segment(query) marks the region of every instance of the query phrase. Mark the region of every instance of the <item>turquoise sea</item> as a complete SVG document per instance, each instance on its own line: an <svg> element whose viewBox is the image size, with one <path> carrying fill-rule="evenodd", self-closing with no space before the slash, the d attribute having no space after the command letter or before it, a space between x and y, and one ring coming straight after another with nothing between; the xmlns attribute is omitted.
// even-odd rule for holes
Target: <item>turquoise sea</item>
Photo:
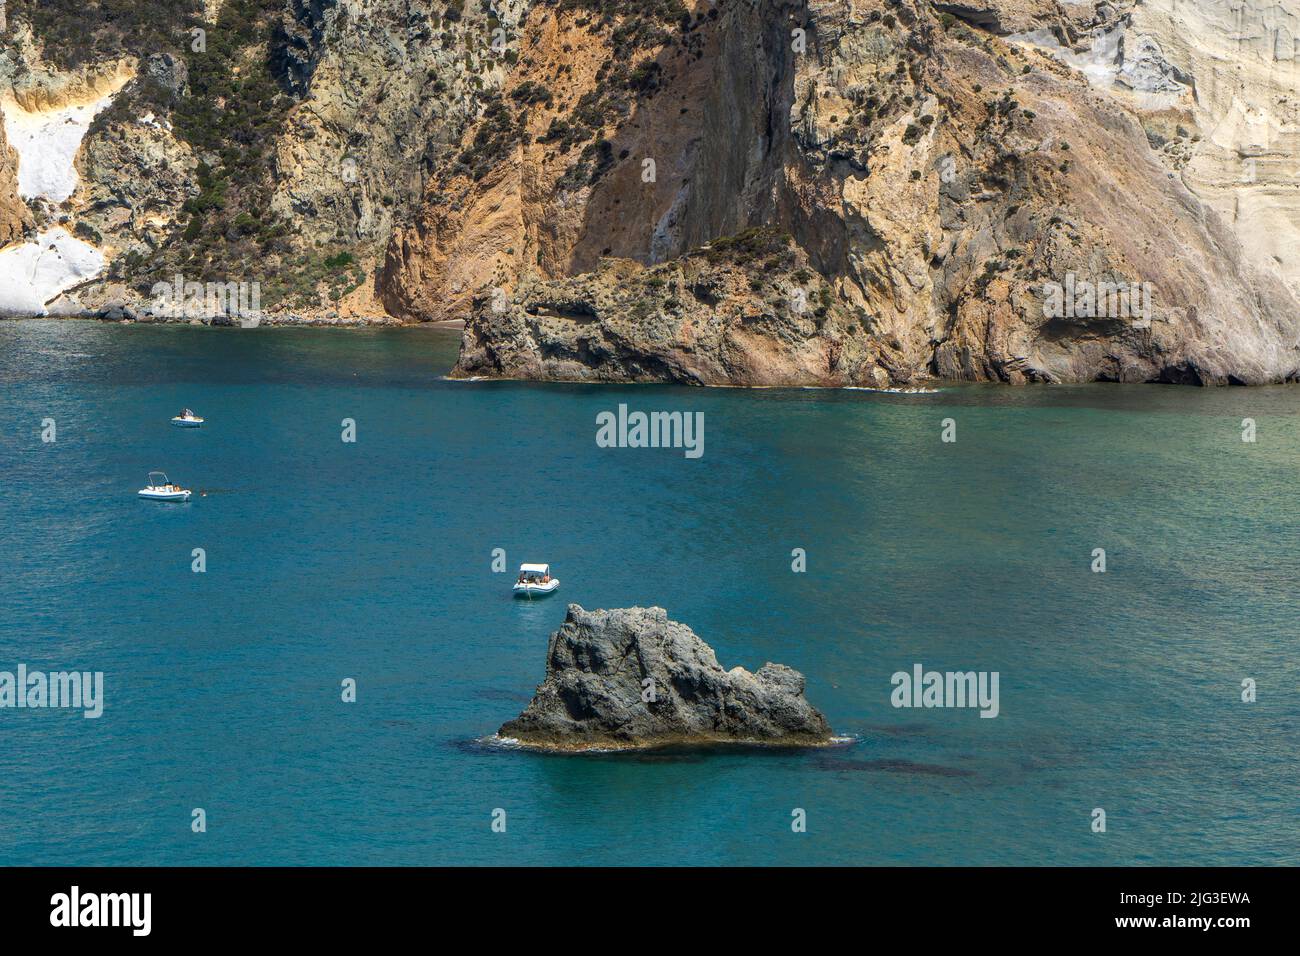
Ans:
<svg viewBox="0 0 1300 956"><path fill-rule="evenodd" d="M1040 387L952 386L932 394L448 382L459 333L433 330L214 329L35 320L0 323L0 668L103 671L105 712L0 708L0 864L1300 864L1300 388ZM808 675L808 697L853 744L827 751L544 756L479 743L523 707L543 673L546 644L570 601L593 607L659 604L713 645L724 667L781 661ZM890 675L920 662L926 669L999 672L1000 716L982 720L973 709L894 709ZM597 447L596 415L618 407L704 413L705 452ZM563 584L557 597L528 605L510 599L515 566L549 560ZM153 468L202 493L183 506L140 501L135 493ZM198 431L168 426L183 405L208 418ZM510 572L492 572L494 548L504 549ZM791 832L793 809L806 810L807 832ZM356 703L341 701L343 679L357 681ZM205 549L207 572L192 572L193 548ZM356 421L356 443L340 441L345 418ZM206 811L206 833L191 831L193 809ZM807 571L791 571L794 548L806 550ZM1092 572L1095 548L1106 549L1106 573ZM1241 441L1244 418L1256 421L1256 442ZM506 810L506 833L491 830L495 809ZM1241 701L1244 679L1256 681L1257 700ZM43 419L54 419L56 441L42 442ZM958 440L939 440L950 417Z"/></svg>

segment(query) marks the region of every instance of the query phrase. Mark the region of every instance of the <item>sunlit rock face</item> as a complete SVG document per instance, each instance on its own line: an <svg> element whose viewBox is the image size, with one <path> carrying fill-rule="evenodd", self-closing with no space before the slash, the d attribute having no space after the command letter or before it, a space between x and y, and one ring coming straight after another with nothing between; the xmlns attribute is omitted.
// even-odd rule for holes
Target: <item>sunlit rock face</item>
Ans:
<svg viewBox="0 0 1300 956"><path fill-rule="evenodd" d="M1158 39L1133 36L1126 11L1048 3L931 3L828 0L763 7L736 2L695 28L700 55L680 66L672 49L654 51L661 87L627 119L608 123L609 168L579 181L550 172L557 149L525 150L478 181L458 183L450 212L445 189L429 199L428 218L389 255L395 306L426 316L470 313L461 373L641 380L657 373L689 382L909 384L922 380L1260 382L1290 379L1300 367L1300 309L1277 272L1258 263L1229 220L1210 210L1176 171L1177 154L1158 147L1157 130L1182 115L1195 83L1188 69L1165 62ZM726 296L695 295L694 268L660 269L691 250L762 223L789 234L834 300L824 323L791 305L811 287L769 254L729 264L753 281L728 284ZM1110 285L1142 288L1141 315L1103 306L1091 295L1053 312L1053 294ZM646 281L589 263L594 248L656 268ZM656 183L645 186L636 174L643 156L660 156ZM561 115L584 91L576 89L554 107ZM658 141L644 138L652 118Z"/></svg>
<svg viewBox="0 0 1300 956"><path fill-rule="evenodd" d="M18 194L25 201L41 199L57 205L72 197L81 184L76 164L81 146L93 121L135 76L134 64L129 60L109 60L74 71L59 71L44 62L28 33L23 33L16 57L11 53L0 66L0 106L6 138L16 155Z"/></svg>
<svg viewBox="0 0 1300 956"><path fill-rule="evenodd" d="M65 229L61 207L84 187L77 166L86 134L94 120L134 76L131 63L119 62L75 74L29 67L15 79L12 73L0 101L4 129L0 141L0 232L10 244L0 250L0 315L45 315L49 304L67 291L101 274L107 259L97 247ZM30 236L39 219L41 232Z"/></svg>
<svg viewBox="0 0 1300 956"><path fill-rule="evenodd" d="M1183 179L1189 189L1233 229L1251 265L1276 275L1294 291L1300 290L1300 123L1297 83L1300 78L1300 0L1148 0L1139 4L1126 0L1109 5L1074 7L1074 44L1065 45L1047 28L1015 35L1013 41L1036 45L1086 75L1095 86L1115 96L1142 117L1154 148Z"/></svg>
<svg viewBox="0 0 1300 956"><path fill-rule="evenodd" d="M31 217L26 205L18 195L17 154L9 145L2 124L0 124L0 248L18 238L32 225Z"/></svg>
<svg viewBox="0 0 1300 956"><path fill-rule="evenodd" d="M1189 78L1196 95L1182 98L1199 138L1182 173L1191 189L1235 229L1253 265L1275 268L1293 290L1300 290L1300 104L1297 88L1300 72L1300 0L1150 0L1133 8L1131 32L1158 45L1165 59Z"/></svg>
<svg viewBox="0 0 1300 956"><path fill-rule="evenodd" d="M7 138L19 155L18 174L18 193L24 200L43 198L58 203L70 198L80 182L73 162L94 117L112 102L111 94L87 103L31 112L12 100L1 105Z"/></svg>
<svg viewBox="0 0 1300 956"><path fill-rule="evenodd" d="M72 236L59 227L38 235L32 240L0 249L0 316L38 316L47 314L47 304L69 289L98 275L104 267L104 257L92 246Z"/></svg>
<svg viewBox="0 0 1300 956"><path fill-rule="evenodd" d="M208 22L240 39L225 74L181 48L157 49L203 20L198 0L176 32L118 34L114 51L88 50L82 81L126 62L136 77L90 125L66 177L0 148L0 242L59 225L106 255L105 275L74 293L84 305L149 289L148 263L204 279L259 277L279 282L290 311L396 316L405 321L469 320L460 373L605 380L672 378L711 384L915 385L923 380L1273 382L1300 375L1295 64L1297 0L1111 0L489 0L257 0L254 17L235 22L230 5L206 4ZM65 100L21 23L0 39L0 88L29 113L95 104ZM1141 289L1140 308L1106 308L1091 291L1062 308L1061 290ZM32 130L12 123L5 139L32 153Z"/></svg>

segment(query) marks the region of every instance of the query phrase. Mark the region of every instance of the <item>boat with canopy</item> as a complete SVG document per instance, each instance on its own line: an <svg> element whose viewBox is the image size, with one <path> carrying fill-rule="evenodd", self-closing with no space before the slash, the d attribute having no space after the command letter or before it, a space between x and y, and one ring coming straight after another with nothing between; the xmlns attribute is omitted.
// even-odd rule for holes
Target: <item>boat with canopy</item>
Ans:
<svg viewBox="0 0 1300 956"><path fill-rule="evenodd" d="M139 497L151 500L164 501L189 501L192 492L171 482L165 473L159 471L149 472L148 485L138 492Z"/></svg>
<svg viewBox="0 0 1300 956"><path fill-rule="evenodd" d="M560 583L558 579L551 576L549 564L534 564L526 563L520 565L520 572L514 587L514 597L530 598L547 596L557 590Z"/></svg>

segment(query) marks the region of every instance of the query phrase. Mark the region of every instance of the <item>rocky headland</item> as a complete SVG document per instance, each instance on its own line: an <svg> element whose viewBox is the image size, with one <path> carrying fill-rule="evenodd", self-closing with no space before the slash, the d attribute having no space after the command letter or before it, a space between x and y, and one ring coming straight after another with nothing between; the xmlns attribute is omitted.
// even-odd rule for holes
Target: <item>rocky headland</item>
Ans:
<svg viewBox="0 0 1300 956"><path fill-rule="evenodd" d="M458 375L590 381L911 386L926 381L1260 383L1300 379L1300 190L1296 189L1300 0L238 0L170 0L120 9L60 0L10 0L0 44L0 260L0 311L165 321L151 291L158 282L258 283L265 323L465 322ZM245 325L221 310L197 320Z"/></svg>
<svg viewBox="0 0 1300 956"><path fill-rule="evenodd" d="M712 648L685 625L669 620L664 609L656 607L588 611L572 603L562 626L549 638L546 676L523 714L499 728L498 737L533 748L560 751L640 749L679 745L734 744L819 747L831 744L832 732L823 715L805 700L803 675L784 665L768 663L752 673L741 667L723 670Z"/></svg>

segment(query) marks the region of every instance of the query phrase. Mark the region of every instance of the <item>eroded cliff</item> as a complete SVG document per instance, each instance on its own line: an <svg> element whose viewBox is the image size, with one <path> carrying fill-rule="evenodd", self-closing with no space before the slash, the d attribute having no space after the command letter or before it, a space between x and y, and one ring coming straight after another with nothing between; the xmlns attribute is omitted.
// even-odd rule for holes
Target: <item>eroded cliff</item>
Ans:
<svg viewBox="0 0 1300 956"><path fill-rule="evenodd" d="M808 356L782 342L799 338L800 314L777 311L784 335L723 334L700 341L696 323L680 323L680 297L643 290L628 312L621 270L599 267L602 255L660 264L715 239L763 224L788 233L870 339L876 362L817 363L819 374L845 384L899 383L929 376L971 379L1257 382L1287 379L1297 370L1297 311L1286 270L1243 243L1252 230L1238 230L1160 162L1154 129L1167 118L1168 100L1135 97L1191 80L1186 70L1154 66L1150 38L1107 44L1129 26L1129 12L1034 2L932 5L839 0L825 3L736 3L694 11L641 48L613 50L617 22L594 21L579 3L537 7L523 39L521 72L510 75L490 120L466 132L466 142L501 140L496 163L431 181L426 209L393 241L381 282L388 306L401 314L430 318L470 316L459 372L537 377L644 378L643 365L621 370L606 342L629 340L629 328L654 329L654 341L693 362L666 362L684 381L716 380L686 368L735 369L727 381L808 381ZM566 327L550 314L545 333L529 344L531 300L572 299L576 287L586 290L579 320ZM1057 288L1086 288L1092 299L1053 310ZM636 94L617 109L588 110L622 85ZM559 70L577 51L600 67L577 74ZM858 345L831 333L822 347L828 356ZM553 135L556 124L585 125L585 138ZM1116 303L1113 288L1137 290L1137 301ZM745 361L734 360L741 339L756 351ZM655 78L648 84L628 83L627 72ZM610 80L611 62L631 67Z"/></svg>
<svg viewBox="0 0 1300 956"><path fill-rule="evenodd" d="M458 374L605 380L892 385L923 380L1261 382L1291 380L1300 368L1295 108L1297 0L1115 0L1098 4L1062 0L229 0L222 4L166 0L152 19L117 10L74 37L51 5L12 0L0 54L0 83L17 94L37 75L128 75L79 147L77 191L57 204L24 202L12 189L15 156L0 149L0 242L16 242L60 222L107 259L103 274L62 297L63 309L126 305L147 318L151 283L170 278L261 281L264 304L286 316L467 320Z"/></svg>

